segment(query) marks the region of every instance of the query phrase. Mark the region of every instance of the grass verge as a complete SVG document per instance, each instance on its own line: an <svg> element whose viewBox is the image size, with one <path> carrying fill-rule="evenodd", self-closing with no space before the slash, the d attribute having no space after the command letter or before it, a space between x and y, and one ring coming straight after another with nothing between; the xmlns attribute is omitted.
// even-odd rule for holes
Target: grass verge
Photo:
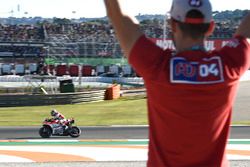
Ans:
<svg viewBox="0 0 250 167"><path fill-rule="evenodd" d="M50 117L50 109L56 109L66 116L68 118L75 117L76 125L81 126L99 126L122 125L147 125L147 115L146 100L145 96L139 96L123 97L117 100L83 104L65 105L44 106L30 107L4 107L0 108L0 126L41 126L43 119ZM233 125L250 125L250 121L242 121L240 122L233 122Z"/></svg>
<svg viewBox="0 0 250 167"><path fill-rule="evenodd" d="M97 126L120 125L147 125L147 117L146 100L144 96L136 96L134 97L123 97L117 100L110 101L106 101L94 103L83 104L65 105L44 106L30 107L6 107L0 108L0 126L40 126L45 118L50 117L50 113L51 109L56 109L62 113L67 118L75 117L76 125L81 126Z"/></svg>

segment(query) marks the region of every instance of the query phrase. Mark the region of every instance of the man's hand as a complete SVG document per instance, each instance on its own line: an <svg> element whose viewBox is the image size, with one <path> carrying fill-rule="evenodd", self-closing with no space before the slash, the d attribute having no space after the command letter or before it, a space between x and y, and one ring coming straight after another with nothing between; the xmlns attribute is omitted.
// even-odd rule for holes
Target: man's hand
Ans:
<svg viewBox="0 0 250 167"><path fill-rule="evenodd" d="M133 46L137 40L142 34L141 30L140 32L140 27L137 21L133 18L123 13L120 6L119 0L104 0L105 5L107 10L107 14L109 18L112 23L115 30L116 35L120 43L121 47L125 53L125 57L126 55L127 59Z"/></svg>

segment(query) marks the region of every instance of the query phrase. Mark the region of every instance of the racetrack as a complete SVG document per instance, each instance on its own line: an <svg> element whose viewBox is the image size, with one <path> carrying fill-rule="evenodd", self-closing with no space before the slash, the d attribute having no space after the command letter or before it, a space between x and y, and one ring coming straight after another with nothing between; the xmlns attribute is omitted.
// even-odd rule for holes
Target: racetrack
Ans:
<svg viewBox="0 0 250 167"><path fill-rule="evenodd" d="M250 122L250 81L242 81L240 83L236 99L235 104L233 108L233 114L232 121L235 122ZM250 75L249 78L250 80Z"/></svg>
<svg viewBox="0 0 250 167"><path fill-rule="evenodd" d="M115 127L80 127L82 132L82 135L78 138L76 138L80 140L83 139L94 139L92 140L99 139L148 139L148 127L146 126L119 126ZM0 127L0 140L10 140L41 139L41 138L38 133L40 127ZM250 139L250 127L246 126L233 126L231 130L230 138L233 139ZM50 139L72 139L69 137L53 137Z"/></svg>
<svg viewBox="0 0 250 167"><path fill-rule="evenodd" d="M136 127L128 126L122 127L80 127L84 134L79 138L79 142L68 137L55 137L42 141L38 134L39 127L1 127L0 132L1 136L0 141L0 167L68 167L146 167L147 151L147 140L142 140L147 138L147 131L148 127L144 126L138 126ZM238 126L233 126L227 148L227 153L231 163L230 167L248 167L250 164L250 139L250 127ZM18 160L16 156L26 159ZM97 159L83 159L89 157L95 158ZM240 140L231 140L235 138ZM132 139L127 141L123 139ZM75 157L77 159L70 159Z"/></svg>
<svg viewBox="0 0 250 167"><path fill-rule="evenodd" d="M126 126L122 127L80 127L82 132L82 135L78 138L76 139L147 139L147 127L145 126L134 126L136 127L129 126ZM41 138L38 133L40 127L0 127L0 131L1 137L0 135L0 140L25 139L41 139ZM62 139L72 139L69 137L52 137L53 139L57 138Z"/></svg>
<svg viewBox="0 0 250 167"><path fill-rule="evenodd" d="M114 126L112 127L80 127L82 131L82 135L76 139L81 140L91 140L112 139L110 140L119 139L147 139L148 131L148 126ZM46 163L42 162L16 163L0 163L0 167L15 167L13 166L22 167L35 167L33 166L42 167L55 167L59 166L64 167L78 167L82 166L87 167L146 167L145 157L147 150L141 148L142 154L138 154L134 155L133 152L137 150L131 150L132 152L128 154L134 158L135 156L142 155L144 160L142 162L140 159L136 160L126 161L115 161L115 160L107 162L108 161L86 162L56 162ZM237 96L233 114L233 122L242 122L250 120L250 112L249 114L250 106L250 81L245 81L240 83L239 92ZM39 127L0 127L0 140L10 141L10 144L19 144L14 141L27 140L31 139L35 141L41 139L38 133ZM233 126L230 135L230 139L238 139L242 140L241 142L247 141L249 143L250 135L250 127L244 126ZM240 156L237 155L230 158L231 163L230 167L246 167L250 166L250 162L245 155L244 160L236 159ZM249 155L249 144L245 145L237 144L237 141L231 141L231 145L229 145L229 154L231 151L231 154L238 150L246 150L242 153ZM36 146L28 146L28 148L25 146L12 146L8 149L23 149L24 152L27 148L34 149L41 149L45 147L45 146L40 147ZM116 148L119 149L123 149L117 152L113 152L115 150L112 150L112 155L105 155L109 158L115 155L122 153L128 149L122 148ZM61 147L59 146L50 147L47 149L55 152L61 149L65 149L66 144ZM70 141L71 137L54 137L46 140L51 141L55 139ZM84 152L87 149L94 149L87 146L83 146L80 150L80 152ZM97 152L93 152L95 155L99 153L106 153L106 150L98 150ZM10 150L2 150L5 153L11 153ZM89 151L83 154L88 156ZM1 146L5 149L9 146ZM242 147L237 147L241 145L244 146ZM79 147L74 147L75 150ZM54 147L57 150L53 150ZM0 160L1 158L1 152L0 154ZM51 155L47 155L48 158Z"/></svg>

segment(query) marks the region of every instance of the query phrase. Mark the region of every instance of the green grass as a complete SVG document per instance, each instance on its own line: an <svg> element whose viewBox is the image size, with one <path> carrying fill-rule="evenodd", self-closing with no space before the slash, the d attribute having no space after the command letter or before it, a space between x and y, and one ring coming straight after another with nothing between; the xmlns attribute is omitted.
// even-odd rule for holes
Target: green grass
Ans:
<svg viewBox="0 0 250 167"><path fill-rule="evenodd" d="M237 121L232 123L234 124L232 125L243 125L250 126L250 121Z"/></svg>
<svg viewBox="0 0 250 167"><path fill-rule="evenodd" d="M63 114L68 118L75 117L76 125L81 126L98 126L121 125L147 125L147 115L146 100L144 96L136 96L132 97L123 97L117 100L83 104L65 105L46 106L28 107L4 107L0 108L0 126L40 126L45 118L50 117L50 110L55 108ZM250 121L239 122L233 122L233 125L250 125Z"/></svg>
<svg viewBox="0 0 250 167"><path fill-rule="evenodd" d="M50 110L54 108L58 110L68 118L75 117L76 125L80 126L84 126L121 125L147 125L147 118L146 101L143 96L137 96L135 97L124 97L117 100L110 101L106 101L94 103L83 104L65 105L46 106L30 107L12 107L0 108L0 126L40 126L44 119L50 117Z"/></svg>

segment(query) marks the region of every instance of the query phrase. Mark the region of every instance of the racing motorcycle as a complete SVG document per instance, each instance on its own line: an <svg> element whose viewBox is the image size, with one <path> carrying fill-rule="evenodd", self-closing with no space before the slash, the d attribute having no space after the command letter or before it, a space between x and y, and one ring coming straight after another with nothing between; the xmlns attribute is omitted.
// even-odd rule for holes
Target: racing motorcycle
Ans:
<svg viewBox="0 0 250 167"><path fill-rule="evenodd" d="M41 128L39 130L39 135L43 138L50 138L52 136L70 136L74 138L76 138L80 136L81 132L80 128L76 127L78 126L73 126L74 122L75 122L73 118L67 120L67 123L64 125L59 124L57 121L52 118L53 119L46 118L43 122L43 124Z"/></svg>

